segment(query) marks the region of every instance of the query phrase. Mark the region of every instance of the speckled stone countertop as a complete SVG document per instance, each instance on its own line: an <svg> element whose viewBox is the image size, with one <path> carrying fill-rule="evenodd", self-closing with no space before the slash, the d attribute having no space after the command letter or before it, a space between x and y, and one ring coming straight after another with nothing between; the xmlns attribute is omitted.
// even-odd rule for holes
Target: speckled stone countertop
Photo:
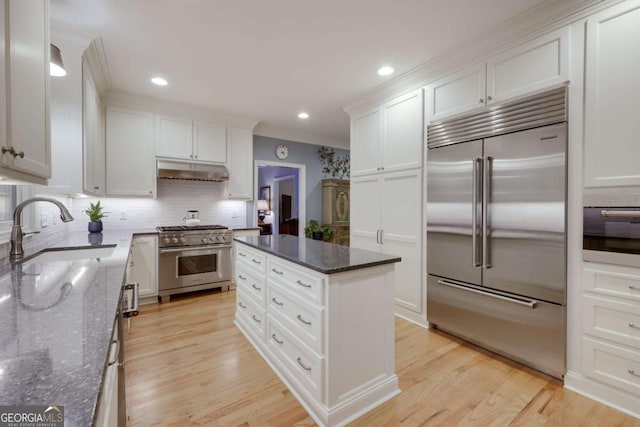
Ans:
<svg viewBox="0 0 640 427"><path fill-rule="evenodd" d="M254 237L236 237L234 240L319 272L325 274L331 274L370 267L378 265L400 262L402 258L376 252L334 244L296 236L284 235L266 235Z"/></svg>
<svg viewBox="0 0 640 427"><path fill-rule="evenodd" d="M122 285L125 279L126 263L133 234L146 234L156 232L151 230L105 231L98 235L81 232L60 233L50 236L36 236L25 243L25 256L22 262L12 264L7 257L0 260L0 405L64 405L66 426L91 426L101 386ZM71 248L85 250L76 252L63 250Z"/></svg>

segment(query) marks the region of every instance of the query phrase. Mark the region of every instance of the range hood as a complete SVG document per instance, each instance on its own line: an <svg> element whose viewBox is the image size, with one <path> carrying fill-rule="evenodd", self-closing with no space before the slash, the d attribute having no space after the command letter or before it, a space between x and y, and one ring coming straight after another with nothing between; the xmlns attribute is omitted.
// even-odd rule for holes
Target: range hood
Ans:
<svg viewBox="0 0 640 427"><path fill-rule="evenodd" d="M229 172L225 165L219 164L198 163L194 162L163 159L157 159L157 177L164 179L175 179L188 180L207 181L222 182L229 180Z"/></svg>

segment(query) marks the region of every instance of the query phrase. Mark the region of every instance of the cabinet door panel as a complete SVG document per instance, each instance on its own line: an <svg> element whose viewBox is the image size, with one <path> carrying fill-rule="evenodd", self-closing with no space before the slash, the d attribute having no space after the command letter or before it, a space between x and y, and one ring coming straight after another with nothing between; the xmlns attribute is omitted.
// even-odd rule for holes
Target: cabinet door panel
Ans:
<svg viewBox="0 0 640 427"><path fill-rule="evenodd" d="M155 171L152 132L152 114L136 110L109 106L107 110L106 120L107 190L107 195L122 195L153 196L155 192Z"/></svg>
<svg viewBox="0 0 640 427"><path fill-rule="evenodd" d="M164 116L158 116L157 121L156 155L176 158L187 159L193 158L193 126L191 120Z"/></svg>
<svg viewBox="0 0 640 427"><path fill-rule="evenodd" d="M83 188L86 193L100 196L104 194L105 190L105 142L103 138L103 122L101 104L94 82L90 74L89 67L83 61L83 79L84 83L83 90L83 145L84 149L83 158Z"/></svg>
<svg viewBox="0 0 640 427"><path fill-rule="evenodd" d="M194 124L194 158L198 160L225 163L227 162L226 128L220 125L211 123L205 123L196 121Z"/></svg>
<svg viewBox="0 0 640 427"><path fill-rule="evenodd" d="M227 133L228 137L229 171L230 175L227 184L227 193L229 198L251 200L253 197L253 135L252 131L248 129L228 128Z"/></svg>
<svg viewBox="0 0 640 427"><path fill-rule="evenodd" d="M421 314L423 305L422 284L422 235L421 231L422 211L422 170L407 172L384 175L381 182L381 227L382 231L381 242L381 252L402 257L402 262L396 264L395 273L395 300L396 304Z"/></svg>
<svg viewBox="0 0 640 427"><path fill-rule="evenodd" d="M402 169L417 168L422 167L423 109L423 103L422 90L417 90L394 100L384 105L384 122L383 127L384 131L382 148L383 152L383 171L388 172Z"/></svg>
<svg viewBox="0 0 640 427"><path fill-rule="evenodd" d="M158 295L157 272L157 236L140 236L133 239L132 250L131 281L139 283L139 295L142 297Z"/></svg>
<svg viewBox="0 0 640 427"><path fill-rule="evenodd" d="M487 87L488 103L494 103L527 93L536 91L553 85L560 84L568 80L569 34L569 29L565 28L530 42L490 59L487 63Z"/></svg>
<svg viewBox="0 0 640 427"><path fill-rule="evenodd" d="M351 180L350 233L351 245L353 246L371 250L380 250L377 248L368 247L371 240L377 244L378 231L380 228L380 193L379 178L376 176L356 178ZM365 246L358 246L359 242L367 245ZM366 239L363 241L355 238L360 237Z"/></svg>
<svg viewBox="0 0 640 427"><path fill-rule="evenodd" d="M640 40L640 1L622 3L593 16L587 20L586 78L585 85L585 187L591 187L640 185L640 145L639 141L640 125L637 114L640 109L640 86L636 83L640 72L640 58L637 41Z"/></svg>
<svg viewBox="0 0 640 427"><path fill-rule="evenodd" d="M49 71L48 2L41 0L37 1L9 1L9 73L11 144L17 153L23 153L22 157L13 157L12 168L40 177L47 178L51 176L50 161L49 96Z"/></svg>
<svg viewBox="0 0 640 427"><path fill-rule="evenodd" d="M427 113L429 122L439 121L447 117L476 109L485 106L485 90L486 70L485 63L483 62L437 81L427 86Z"/></svg>
<svg viewBox="0 0 640 427"><path fill-rule="evenodd" d="M381 116L379 108L351 120L351 176L354 177L378 172L380 165L380 147Z"/></svg>

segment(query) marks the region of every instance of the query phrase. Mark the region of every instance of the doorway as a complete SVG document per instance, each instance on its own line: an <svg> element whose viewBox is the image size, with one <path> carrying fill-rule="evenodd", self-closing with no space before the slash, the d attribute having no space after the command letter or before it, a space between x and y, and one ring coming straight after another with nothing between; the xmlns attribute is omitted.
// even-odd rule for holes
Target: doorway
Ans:
<svg viewBox="0 0 640 427"><path fill-rule="evenodd" d="M306 165L300 164L255 160L255 208L254 219L255 225L261 229L261 234L287 234L299 236L303 236L306 212ZM258 212L258 205L264 208L266 204L268 209L262 209Z"/></svg>

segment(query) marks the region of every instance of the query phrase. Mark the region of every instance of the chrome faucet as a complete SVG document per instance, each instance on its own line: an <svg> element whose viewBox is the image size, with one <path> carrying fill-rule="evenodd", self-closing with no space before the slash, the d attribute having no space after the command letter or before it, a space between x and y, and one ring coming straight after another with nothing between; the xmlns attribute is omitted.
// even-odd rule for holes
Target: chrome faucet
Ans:
<svg viewBox="0 0 640 427"><path fill-rule="evenodd" d="M63 222L70 222L74 219L65 206L60 202L51 198L39 197L35 197L26 200L21 203L15 208L13 221L14 221L11 233L11 241L10 258L21 258L24 254L22 246L23 234L21 224L21 214L24 208L29 204L40 201L52 203L58 207L61 213L60 217Z"/></svg>

